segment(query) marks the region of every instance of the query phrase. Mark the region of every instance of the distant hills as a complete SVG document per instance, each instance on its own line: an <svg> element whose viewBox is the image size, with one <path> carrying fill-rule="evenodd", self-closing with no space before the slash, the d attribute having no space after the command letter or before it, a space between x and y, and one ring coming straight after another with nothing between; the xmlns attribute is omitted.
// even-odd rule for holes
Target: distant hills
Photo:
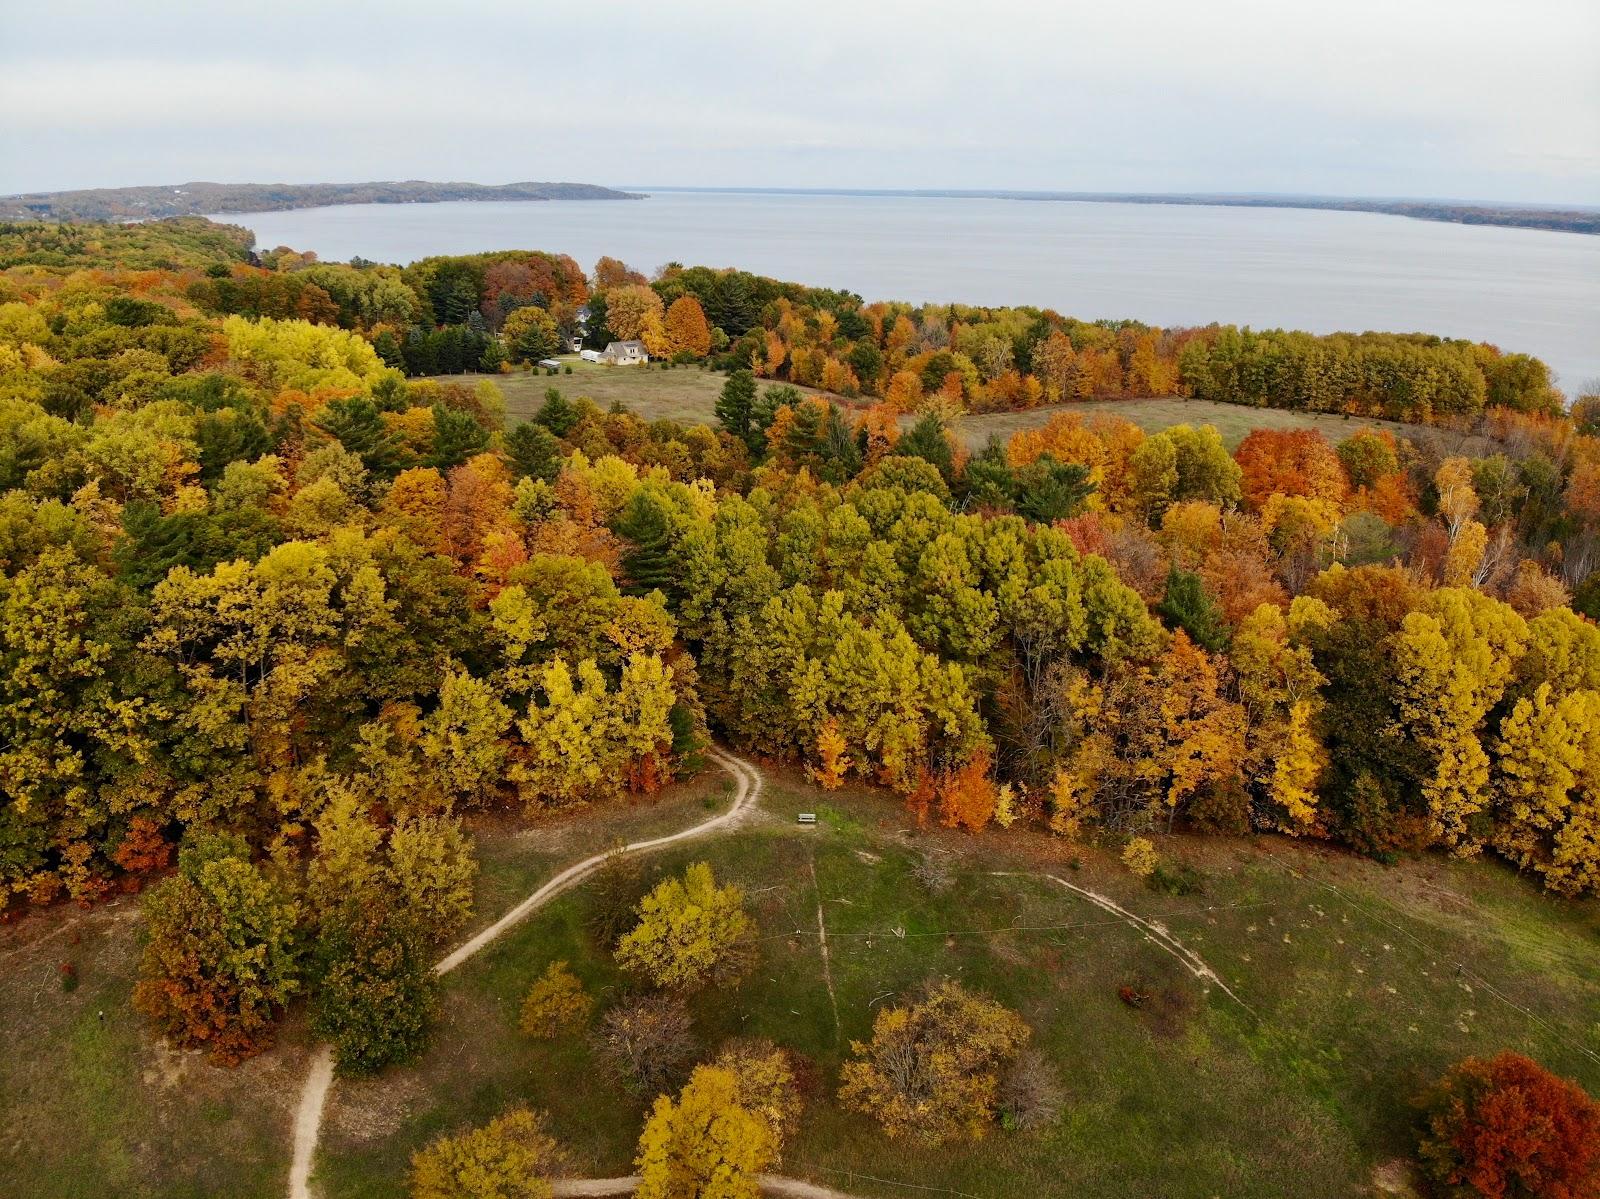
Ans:
<svg viewBox="0 0 1600 1199"><path fill-rule="evenodd" d="M0 220L102 221L135 221L193 215L271 211L338 205L459 201L623 200L643 197L592 184L560 182L522 182L498 185L452 182L403 181L335 184L232 184L196 182L169 185L44 192L0 197Z"/></svg>
<svg viewBox="0 0 1600 1199"><path fill-rule="evenodd" d="M1043 191L991 189L873 189L714 187L650 187L651 191L717 191L752 194L798 194L1003 199L1013 200L1300 209L1368 212L1460 224L1526 228L1600 235L1600 208L1585 206L1553 207L1527 204L1398 198L1371 198L1306 195L1211 193L1142 193Z"/></svg>

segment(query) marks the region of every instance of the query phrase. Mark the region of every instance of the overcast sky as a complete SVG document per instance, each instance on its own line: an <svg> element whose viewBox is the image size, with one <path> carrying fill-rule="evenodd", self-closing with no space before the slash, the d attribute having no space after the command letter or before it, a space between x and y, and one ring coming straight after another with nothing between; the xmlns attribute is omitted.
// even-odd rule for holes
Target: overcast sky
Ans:
<svg viewBox="0 0 1600 1199"><path fill-rule="evenodd" d="M191 181L568 180L614 184L1295 192L1600 203L1600 2L1589 0L1108 0L1073 2L841 0L613 4L594 0L371 4L346 0L180 3L157 0L0 0L0 192Z"/></svg>

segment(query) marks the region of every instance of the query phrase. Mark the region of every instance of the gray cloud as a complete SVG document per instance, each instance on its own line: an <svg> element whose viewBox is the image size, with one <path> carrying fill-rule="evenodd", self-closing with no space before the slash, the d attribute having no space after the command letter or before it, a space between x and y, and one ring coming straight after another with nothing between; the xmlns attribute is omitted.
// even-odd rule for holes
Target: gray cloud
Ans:
<svg viewBox="0 0 1600 1199"><path fill-rule="evenodd" d="M813 0L805 5L558 3L182 3L61 0L0 17L0 191L215 179L313 181L367 178L570 179L616 184L1303 191L1600 203L1600 6L1589 0L1123 0L1120 4Z"/></svg>

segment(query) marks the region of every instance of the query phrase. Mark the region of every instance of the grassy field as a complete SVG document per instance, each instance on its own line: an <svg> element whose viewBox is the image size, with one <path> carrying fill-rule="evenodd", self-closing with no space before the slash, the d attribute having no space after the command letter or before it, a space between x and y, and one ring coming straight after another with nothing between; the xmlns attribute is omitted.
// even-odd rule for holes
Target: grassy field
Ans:
<svg viewBox="0 0 1600 1199"><path fill-rule="evenodd" d="M645 420L670 419L686 425L715 423L714 406L727 375L695 365L682 365L663 371L656 362L644 367L616 367L584 362L572 354L560 360L574 369L571 375L548 376L542 372L517 372L501 375L471 374L439 377L439 381L472 384L487 378L501 388L506 398L508 423L513 424L529 419L543 402L548 388L559 389L568 399L589 398L605 409L618 402ZM804 394L825 394L808 388L799 388Z"/></svg>
<svg viewBox="0 0 1600 1199"><path fill-rule="evenodd" d="M302 1015L291 1016L274 1049L235 1068L212 1067L201 1053L169 1050L130 1005L139 954L138 897L125 897L89 912L62 905L0 930L0 1195L40 1199L208 1199L282 1199L289 1161L291 1117L306 1070L308 1043ZM667 791L654 800L575 812L531 827L512 821L480 822L475 928L489 923L561 866L602 846L681 827L702 818L705 807L723 805L726 776L712 773ZM70 961L81 979L75 990L64 991L58 970Z"/></svg>
<svg viewBox="0 0 1600 1199"><path fill-rule="evenodd" d="M1146 399L1089 401L1045 407L1026 411L969 415L958 420L957 431L970 448L979 450L993 433L1005 440L1018 431L1041 427L1058 411L1078 412L1086 417L1097 414L1116 415L1133 422L1149 433L1180 424L1215 426L1229 449L1233 449L1255 428L1318 430L1332 444L1363 430L1388 429L1397 436L1414 437L1423 432L1433 435L1435 430L1373 419L1252 407L1181 398L1150 398Z"/></svg>
<svg viewBox="0 0 1600 1199"><path fill-rule="evenodd" d="M899 807L876 794L818 794L794 777L774 776L765 793L766 821L648 861L639 888L695 859L744 885L761 931L759 964L739 987L697 997L692 1010L706 1051L735 1035L765 1035L812 1058L817 1082L782 1170L870 1197L904 1196L907 1183L973 1196L1325 1196L1366 1194L1375 1169L1404 1156L1410 1145L1411 1096L1459 1056L1514 1047L1600 1091L1600 904L1560 903L1495 864L1429 858L1388 869L1314 846L1281 840L1169 839L1162 852L1200 872L1201 891L1176 898L1147 890L1106 856L1022 833L962 837L914 830ZM317 1176L330 1199L400 1197L409 1152L441 1132L484 1120L516 1100L545 1109L583 1174L626 1174L645 1103L603 1079L583 1038L532 1043L514 1030L521 994L550 959L566 958L605 1004L626 985L586 927L593 889L573 891L450 977L441 1029L419 1065L334 1091ZM875 1009L933 976L957 977L1023 1012L1069 1096L1062 1120L1039 1134L996 1133L976 1146L927 1151L893 1144L831 1100L849 1039L867 1036ZM1049 881L993 873L1045 868L1163 924L1216 970L1241 1002L1204 987L1136 929ZM952 852L950 889L931 893L913 870L931 847ZM819 904L828 930L834 991L824 983L817 934ZM1160 997L1146 1011L1127 1008L1117 993L1135 983ZM793 812L814 807L824 814L816 829L797 830Z"/></svg>
<svg viewBox="0 0 1600 1199"><path fill-rule="evenodd" d="M1059 411L1122 416L1150 432L1182 423L1214 425L1231 450L1254 428L1316 429L1334 443L1360 430L1388 429L1398 436L1449 436L1439 430L1363 418L1258 408L1179 398L1091 401L1043 407L1027 411L968 415L957 422L956 429L969 448L980 449L992 433L1006 439L1017 431L1040 427ZM547 388L555 387L569 398L588 397L605 408L619 402L646 420L669 419L685 424L714 423L714 403L727 376L695 366L682 366L672 369L612 367L583 362L569 355L574 374L551 377L541 373L446 376L443 381L474 383L484 378L494 381L506 395L508 417L513 424L529 418L543 401ZM802 388L806 394L826 394Z"/></svg>

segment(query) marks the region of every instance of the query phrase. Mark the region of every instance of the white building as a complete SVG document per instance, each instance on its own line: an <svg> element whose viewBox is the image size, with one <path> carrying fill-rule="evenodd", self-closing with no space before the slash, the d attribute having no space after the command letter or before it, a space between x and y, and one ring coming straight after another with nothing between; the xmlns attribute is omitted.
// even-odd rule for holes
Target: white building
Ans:
<svg viewBox="0 0 1600 1199"><path fill-rule="evenodd" d="M637 340L613 341L601 353L598 360L609 365L638 365L648 363L649 357L642 342Z"/></svg>

